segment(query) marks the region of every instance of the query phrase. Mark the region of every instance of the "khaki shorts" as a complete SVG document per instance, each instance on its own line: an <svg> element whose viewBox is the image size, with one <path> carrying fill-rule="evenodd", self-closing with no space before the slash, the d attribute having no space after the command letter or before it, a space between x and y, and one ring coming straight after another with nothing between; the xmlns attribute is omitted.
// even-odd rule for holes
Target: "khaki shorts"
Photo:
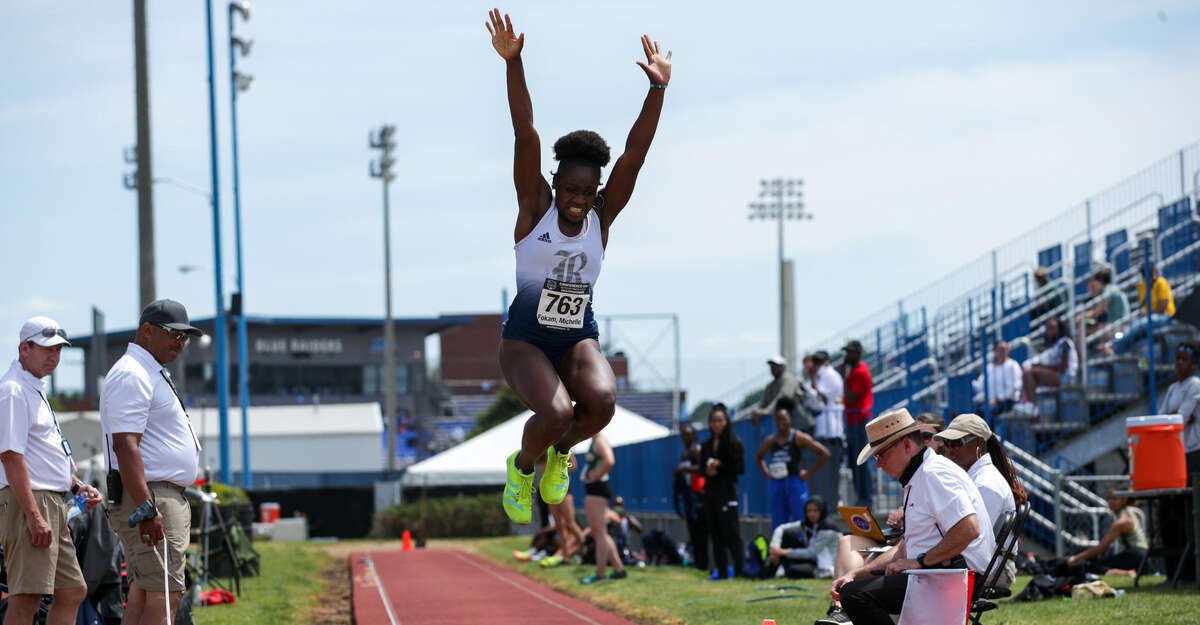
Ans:
<svg viewBox="0 0 1200 625"><path fill-rule="evenodd" d="M67 520L67 506L63 493L51 491L34 491L33 496L41 515L50 526L52 534L49 548L34 547L24 512L10 487L0 488L0 542L8 572L8 584L11 594L52 595L56 589L78 588L86 586L77 558Z"/></svg>
<svg viewBox="0 0 1200 625"><path fill-rule="evenodd" d="M184 588L185 553L190 539L191 508L183 494L182 487L164 482L149 482L149 487L152 499L161 516L167 545L169 588L171 592L182 592ZM137 526L130 527L127 519L137 507L126 492L121 504L109 506L106 511L110 524L116 532L122 544L129 573L134 583L144 590L151 592L164 592L163 545L162 541L154 548L143 543Z"/></svg>

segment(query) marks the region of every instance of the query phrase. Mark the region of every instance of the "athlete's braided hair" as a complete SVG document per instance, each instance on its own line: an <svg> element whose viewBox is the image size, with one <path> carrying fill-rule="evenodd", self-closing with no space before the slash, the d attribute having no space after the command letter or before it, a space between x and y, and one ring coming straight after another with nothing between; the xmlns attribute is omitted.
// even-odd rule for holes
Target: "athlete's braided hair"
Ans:
<svg viewBox="0 0 1200 625"><path fill-rule="evenodd" d="M560 137L553 146L556 160L563 164L570 165L581 165L599 168L606 166L611 158L609 146L599 134L589 130L577 130Z"/></svg>

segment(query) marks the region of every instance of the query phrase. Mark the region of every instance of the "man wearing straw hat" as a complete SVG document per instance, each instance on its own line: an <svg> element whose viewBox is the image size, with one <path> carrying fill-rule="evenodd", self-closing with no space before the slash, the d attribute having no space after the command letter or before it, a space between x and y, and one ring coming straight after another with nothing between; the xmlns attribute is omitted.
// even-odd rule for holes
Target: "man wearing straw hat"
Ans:
<svg viewBox="0 0 1200 625"><path fill-rule="evenodd" d="M995 548L991 521L978 489L964 470L949 460L936 454L924 444L920 425L904 408L887 412L866 424L867 443L856 460L860 466L873 457L882 471L901 482L904 489L904 536L896 548L834 581L832 589L835 599L840 599L844 614L840 622L852 622L857 625L892 625L891 615L902 611L908 580L902 571L919 568L969 568L977 572L984 571Z"/></svg>

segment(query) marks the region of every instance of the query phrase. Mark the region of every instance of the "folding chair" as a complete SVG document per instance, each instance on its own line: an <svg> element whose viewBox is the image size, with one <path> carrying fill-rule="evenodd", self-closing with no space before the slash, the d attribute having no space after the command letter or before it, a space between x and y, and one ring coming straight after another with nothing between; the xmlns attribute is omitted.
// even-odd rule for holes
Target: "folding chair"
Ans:
<svg viewBox="0 0 1200 625"><path fill-rule="evenodd" d="M975 586L970 611L970 622L974 625L979 625L983 613L997 608L998 604L993 600L1011 596L1011 589L997 586L1003 568L1009 559L1015 559L1018 542L1024 526L1030 516L1030 504L1027 500L1014 511L1007 512L1001 517L1000 528L996 535L996 548L981 578Z"/></svg>

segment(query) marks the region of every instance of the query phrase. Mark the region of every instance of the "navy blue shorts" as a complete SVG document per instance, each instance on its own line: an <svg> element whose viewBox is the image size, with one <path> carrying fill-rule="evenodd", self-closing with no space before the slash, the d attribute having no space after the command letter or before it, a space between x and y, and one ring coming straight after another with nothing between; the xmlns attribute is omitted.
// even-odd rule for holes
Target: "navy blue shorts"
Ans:
<svg viewBox="0 0 1200 625"><path fill-rule="evenodd" d="M564 357L576 343L589 339L599 340L598 325L595 320L589 304L584 320L583 327L578 329L562 329L545 327L536 321L536 308L530 309L519 296L510 307L508 317L503 326L502 338L518 340L532 344L545 354L553 366L558 367Z"/></svg>

